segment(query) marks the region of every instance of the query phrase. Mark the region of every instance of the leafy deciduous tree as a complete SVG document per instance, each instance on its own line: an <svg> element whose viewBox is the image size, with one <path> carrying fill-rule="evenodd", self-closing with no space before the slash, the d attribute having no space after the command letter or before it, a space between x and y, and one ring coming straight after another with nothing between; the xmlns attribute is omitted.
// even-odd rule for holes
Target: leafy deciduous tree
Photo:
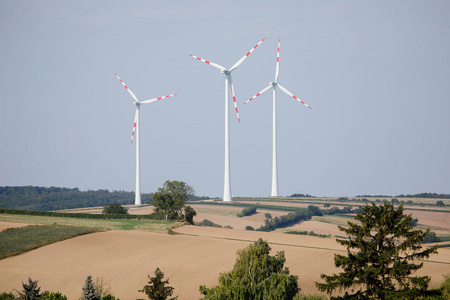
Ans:
<svg viewBox="0 0 450 300"><path fill-rule="evenodd" d="M347 247L347 256L336 254L334 259L336 267L343 269L343 272L329 276L322 274L320 278L325 279L325 283L315 283L319 290L324 291L331 295L336 290L342 291L351 289L351 295L347 290L343 296L332 297L331 299L412 299L426 293L430 279L428 276L412 276L413 273L422 267L423 263L416 264L415 260L427 258L432 254L437 252L437 246L423 250L421 244L430 231L413 230L411 223L411 215L404 215L402 204L396 210L393 204L386 204L379 206L373 203L364 207L361 213L356 214L355 218L360 224L348 222L348 229L339 225L339 229L347 234L349 240L336 240L341 244Z"/></svg>
<svg viewBox="0 0 450 300"><path fill-rule="evenodd" d="M260 239L244 249L237 252L238 257L233 268L230 272L220 274L218 286L210 288L204 286L200 286L200 292L205 295L203 299L284 299L293 299L300 289L298 286L298 276L290 275L288 267L283 269L285 261L284 251L279 252L274 256L269 255L271 249L267 242Z"/></svg>
<svg viewBox="0 0 450 300"><path fill-rule="evenodd" d="M169 282L169 280L163 280L164 274L158 267L155 271L155 277L149 277L148 285L144 286L143 290L138 290L146 294L150 300L165 300L173 294L174 288L170 286L166 286ZM175 300L179 297L177 296L168 300Z"/></svg>
<svg viewBox="0 0 450 300"><path fill-rule="evenodd" d="M184 182L182 181L171 181L167 180L162 188L158 188L158 192L154 193L152 197L152 204L155 208L156 212L162 211L165 215L166 221L170 217L181 218L183 214L182 215L182 210L188 197L192 196L194 192L193 188Z"/></svg>
<svg viewBox="0 0 450 300"><path fill-rule="evenodd" d="M13 293L12 292L6 293L7 292L2 292L0 295L0 300L12 300L16 299Z"/></svg>

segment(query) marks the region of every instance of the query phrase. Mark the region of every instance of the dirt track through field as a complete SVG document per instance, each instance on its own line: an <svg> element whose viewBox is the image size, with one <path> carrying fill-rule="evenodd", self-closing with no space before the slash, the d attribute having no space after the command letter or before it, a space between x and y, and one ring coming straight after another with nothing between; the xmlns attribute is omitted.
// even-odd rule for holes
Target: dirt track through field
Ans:
<svg viewBox="0 0 450 300"><path fill-rule="evenodd" d="M138 231L111 231L92 234L78 237L43 247L16 257L8 258L0 261L0 292L8 292L14 289L20 289L22 281L26 281L28 277L38 281L43 290L60 291L71 299L76 299L80 297L86 276L101 277L110 282L113 294L123 300L143 298L143 294L138 292L147 282L147 275L152 275L157 266L164 272L180 299L197 299L201 296L198 290L199 285L216 286L219 273L231 270L235 260L235 253L261 237L271 243L272 255L277 251L284 250L291 273L299 276L300 286L305 293L317 293L313 282L320 281L320 273L330 274L334 271L333 254L343 249L332 239L323 239L315 237L204 227L185 226L177 229L180 235L172 235ZM442 282L442 277L450 268L450 249L441 249L439 256L433 256L432 260L440 263L426 263L422 273L430 275L434 286Z"/></svg>

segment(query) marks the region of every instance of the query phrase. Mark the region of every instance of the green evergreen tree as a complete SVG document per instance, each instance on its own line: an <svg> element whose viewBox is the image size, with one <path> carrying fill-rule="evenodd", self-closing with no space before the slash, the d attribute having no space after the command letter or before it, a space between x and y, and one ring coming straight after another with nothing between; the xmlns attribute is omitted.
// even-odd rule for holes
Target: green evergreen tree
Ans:
<svg viewBox="0 0 450 300"><path fill-rule="evenodd" d="M411 215L404 215L402 204L396 210L393 204L386 204L378 206L372 203L371 205L366 205L361 212L354 217L359 223L348 222L348 228L339 225L339 229L347 234L349 240L337 240L337 242L347 247L347 255L336 254L334 259L336 267L343 269L343 272L329 276L322 274L320 278L325 279L325 283L316 283L318 289L331 295L335 290L346 291L343 296L331 297L333 299L414 299L422 295L426 295L430 278L426 276L412 276L413 273L422 267L423 263L415 263L416 260L424 259L437 252L437 247L422 249L421 244L430 231L414 230L411 224Z"/></svg>
<svg viewBox="0 0 450 300"><path fill-rule="evenodd" d="M22 282L23 291L22 292L16 291L20 294L19 295L18 299L25 300L31 300L40 299L42 295L40 293L40 287L37 286L38 280L34 281L33 282L31 278L28 278L28 283L24 283Z"/></svg>
<svg viewBox="0 0 450 300"><path fill-rule="evenodd" d="M144 289L138 291L146 294L150 300L164 300L168 299L171 300L175 300L179 297L177 296L173 298L167 298L171 296L174 292L174 288L170 286L166 286L169 282L169 280L163 280L164 274L158 267L155 271L155 277L148 276L149 278L148 284L144 286Z"/></svg>
<svg viewBox="0 0 450 300"><path fill-rule="evenodd" d="M200 292L205 295L203 299L224 299L283 299L288 300L293 299L300 289L298 286L298 276L289 275L289 268L284 268L285 260L284 251L279 252L274 256L269 255L271 249L267 242L260 239L244 249L237 252L238 257L233 268L230 272L220 274L219 279L219 285L211 288L200 286Z"/></svg>
<svg viewBox="0 0 450 300"><path fill-rule="evenodd" d="M82 288L83 292L83 300L101 300L101 295L96 290L95 285L93 281L91 276L87 276L84 287Z"/></svg>

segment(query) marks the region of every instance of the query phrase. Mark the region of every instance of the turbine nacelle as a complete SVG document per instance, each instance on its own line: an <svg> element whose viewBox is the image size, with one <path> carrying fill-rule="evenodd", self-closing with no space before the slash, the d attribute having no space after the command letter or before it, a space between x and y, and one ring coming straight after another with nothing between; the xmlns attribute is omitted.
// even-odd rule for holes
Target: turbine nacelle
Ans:
<svg viewBox="0 0 450 300"><path fill-rule="evenodd" d="M135 105L139 107L141 103L139 102L133 102L133 105Z"/></svg>
<svg viewBox="0 0 450 300"><path fill-rule="evenodd" d="M230 75L231 73L231 71L227 70L221 70L221 73L226 75Z"/></svg>
<svg viewBox="0 0 450 300"><path fill-rule="evenodd" d="M275 88L278 84L276 83L278 82L270 82L269 84L273 87Z"/></svg>

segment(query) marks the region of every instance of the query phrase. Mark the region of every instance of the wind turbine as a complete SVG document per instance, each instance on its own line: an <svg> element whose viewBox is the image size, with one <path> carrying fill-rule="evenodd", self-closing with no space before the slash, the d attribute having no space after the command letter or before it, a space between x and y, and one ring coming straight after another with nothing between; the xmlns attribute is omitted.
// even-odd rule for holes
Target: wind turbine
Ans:
<svg viewBox="0 0 450 300"><path fill-rule="evenodd" d="M140 127L139 123L140 115L140 104L146 104L151 103L159 100L173 96L178 94L172 94L161 97L151 99L143 101L139 101L132 91L128 87L119 77L115 72L114 74L126 89L135 101L133 103L136 107L136 111L134 120L132 136L131 137L131 143L133 142L134 136L136 131L136 180L135 201L135 205L141 205L140 178L140 151L139 139Z"/></svg>
<svg viewBox="0 0 450 300"><path fill-rule="evenodd" d="M248 52L229 69L222 66L206 60L200 58L189 53L190 56L208 64L220 70L225 76L225 161L224 182L224 186L223 201L231 201L231 195L230 172L230 158L229 135L229 118L228 93L230 89L231 91L238 121L240 124L240 120L237 107L233 84L231 76L231 72L235 69L257 48L265 39L264 37L261 41Z"/></svg>
<svg viewBox="0 0 450 300"><path fill-rule="evenodd" d="M278 45L277 57L276 68L275 81L269 83L269 85L260 92L255 95L244 103L245 104L264 93L269 90L273 88L273 136L272 134L273 140L273 148L272 171L272 181L271 196L278 196L278 190L277 167L277 153L276 122L276 95L277 87L279 87L281 91L292 97L309 108L312 108L307 104L294 95L285 88L278 83L279 69L279 62L280 42L279 38Z"/></svg>

